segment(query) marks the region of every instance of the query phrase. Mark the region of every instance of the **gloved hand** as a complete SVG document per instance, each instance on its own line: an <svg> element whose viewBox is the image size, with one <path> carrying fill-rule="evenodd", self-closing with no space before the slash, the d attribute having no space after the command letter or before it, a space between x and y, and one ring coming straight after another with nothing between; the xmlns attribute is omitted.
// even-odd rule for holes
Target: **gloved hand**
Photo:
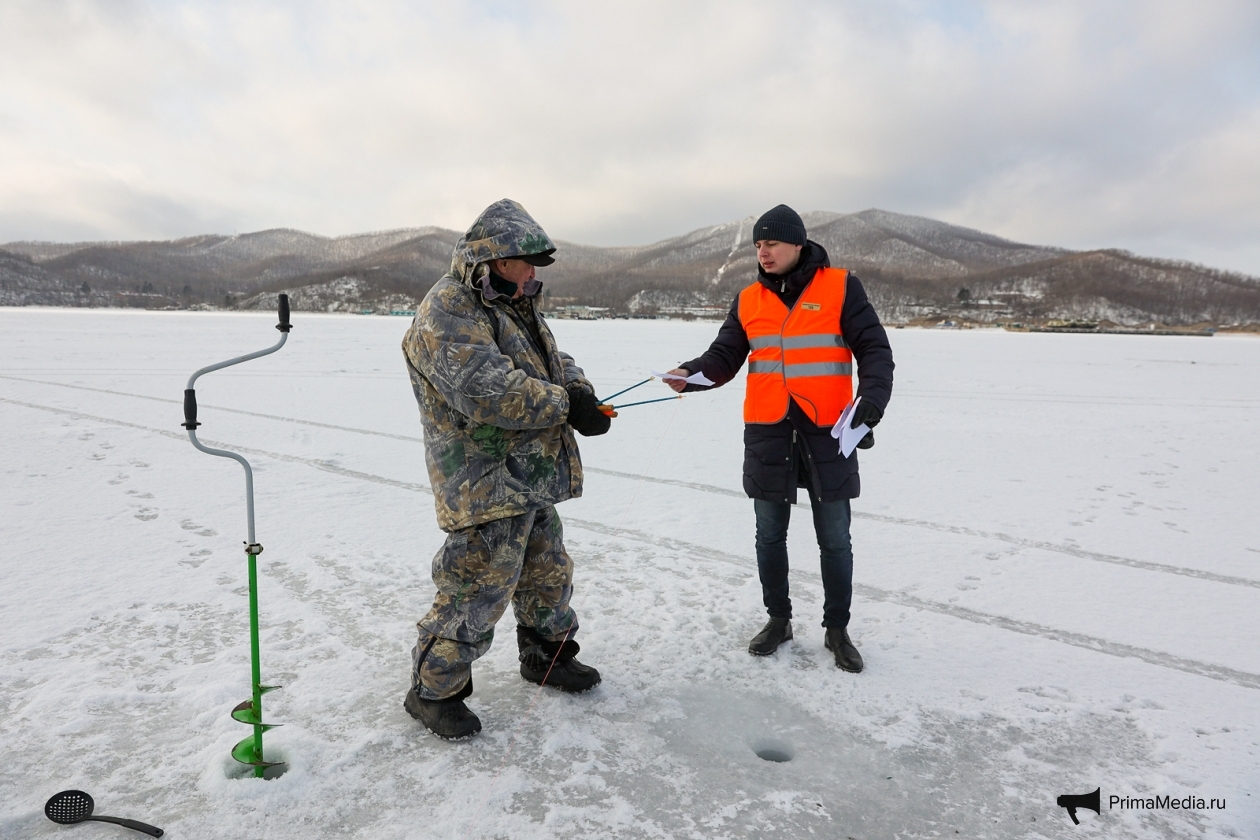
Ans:
<svg viewBox="0 0 1260 840"><path fill-rule="evenodd" d="M566 388L570 402L570 406L567 421L575 430L584 436L595 436L604 434L610 430L611 418L600 411L596 397L589 391L576 385L571 385Z"/></svg>
<svg viewBox="0 0 1260 840"><path fill-rule="evenodd" d="M855 429L864 424L872 429L881 421L883 412L873 403L863 400L855 408L850 427ZM861 441L857 444L857 448L868 449L874 446L873 431L867 433Z"/></svg>
<svg viewBox="0 0 1260 840"><path fill-rule="evenodd" d="M851 421L850 428L855 429L859 426L864 424L872 429L877 426L881 419L883 412L874 404L865 400L861 400L855 409Z"/></svg>

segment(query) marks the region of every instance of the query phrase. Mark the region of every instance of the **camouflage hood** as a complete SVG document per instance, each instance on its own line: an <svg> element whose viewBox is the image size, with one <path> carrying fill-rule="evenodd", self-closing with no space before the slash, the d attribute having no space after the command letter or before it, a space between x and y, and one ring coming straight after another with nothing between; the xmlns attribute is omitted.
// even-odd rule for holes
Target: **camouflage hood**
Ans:
<svg viewBox="0 0 1260 840"><path fill-rule="evenodd" d="M487 207L455 245L450 274L471 285L487 272L483 269L478 271L479 266L492 260L524 256L557 249L555 245L542 228L519 203L509 199L503 199Z"/></svg>
<svg viewBox="0 0 1260 840"><path fill-rule="evenodd" d="M567 421L571 386L593 394L593 389L571 356L561 351L533 297L541 286L535 278L517 301L490 289L486 261L540 253L555 248L550 238L518 203L505 199L486 209L456 246L451 270L423 298L403 346L424 429L425 454L440 527L450 532L544 508L581 495L583 475L574 431Z"/></svg>

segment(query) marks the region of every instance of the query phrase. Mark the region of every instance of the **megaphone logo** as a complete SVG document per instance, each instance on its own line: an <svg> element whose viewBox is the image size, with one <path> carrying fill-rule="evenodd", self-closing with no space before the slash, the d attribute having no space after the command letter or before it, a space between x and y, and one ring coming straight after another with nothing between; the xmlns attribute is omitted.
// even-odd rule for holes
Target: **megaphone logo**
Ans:
<svg viewBox="0 0 1260 840"><path fill-rule="evenodd" d="M1096 815L1100 813L1100 787L1091 793L1075 795L1060 795L1057 799L1057 805L1066 809L1074 824L1080 824L1076 814L1076 808L1084 808L1094 811Z"/></svg>

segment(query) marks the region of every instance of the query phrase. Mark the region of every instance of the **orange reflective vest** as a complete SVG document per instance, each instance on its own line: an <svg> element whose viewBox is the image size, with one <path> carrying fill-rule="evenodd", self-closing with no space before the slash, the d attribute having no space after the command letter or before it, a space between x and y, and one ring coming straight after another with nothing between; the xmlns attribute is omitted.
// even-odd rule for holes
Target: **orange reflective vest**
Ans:
<svg viewBox="0 0 1260 840"><path fill-rule="evenodd" d="M743 290L739 297L739 318L750 345L744 414L745 423L774 424L786 418L790 396L817 426L833 426L852 399L852 354L843 337L840 323L847 285L847 270L824 268L819 269L790 311L773 291L757 281Z"/></svg>

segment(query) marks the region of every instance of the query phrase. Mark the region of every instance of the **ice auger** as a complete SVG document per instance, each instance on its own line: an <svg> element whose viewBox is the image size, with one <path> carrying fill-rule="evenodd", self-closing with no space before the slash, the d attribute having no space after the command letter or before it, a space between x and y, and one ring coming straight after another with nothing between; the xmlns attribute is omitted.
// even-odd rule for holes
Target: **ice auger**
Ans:
<svg viewBox="0 0 1260 840"><path fill-rule="evenodd" d="M256 541L252 469L248 461L238 453L204 446L197 438L197 405L194 385L197 379L204 374L274 353L284 345L291 329L288 295L279 294L279 322L276 327L282 334L280 340L272 347L201 368L190 376L184 395L185 428L193 445L203 453L234 459L244 467L245 479L248 539L245 545L248 567L252 678L252 698L236 705L231 714L235 720L253 727L253 734L240 742L232 749L232 758L254 768L254 776L262 778L267 769L285 762L264 760L263 733L276 725L263 722L262 695L280 687L262 685L261 680L256 559L264 547Z"/></svg>

